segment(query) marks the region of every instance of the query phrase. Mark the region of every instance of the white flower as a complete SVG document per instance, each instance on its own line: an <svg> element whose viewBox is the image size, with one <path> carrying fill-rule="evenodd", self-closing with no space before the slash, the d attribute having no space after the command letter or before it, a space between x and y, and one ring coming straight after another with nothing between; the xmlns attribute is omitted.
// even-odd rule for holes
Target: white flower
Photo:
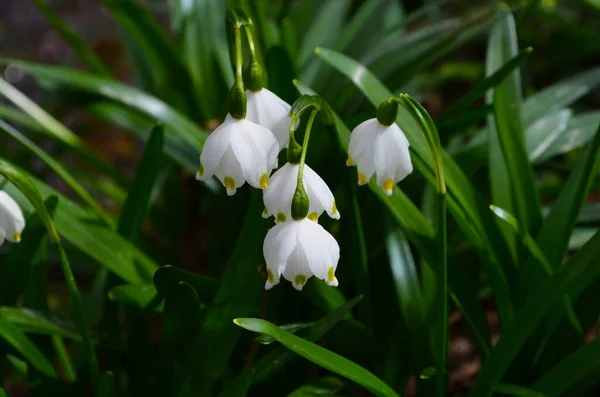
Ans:
<svg viewBox="0 0 600 397"><path fill-rule="evenodd" d="M317 223L306 218L298 221L293 220L276 224L267 234L264 241L263 249L268 271L268 278L265 285L267 290L279 283L281 274L287 280L292 282L295 289L301 290L309 278L313 276L323 280L330 286L338 286L338 281L335 276L335 272L339 259L339 245L333 236Z"/></svg>
<svg viewBox="0 0 600 397"><path fill-rule="evenodd" d="M278 141L280 150L288 147L289 141L289 130L292 118L289 115L290 105L266 88L262 88L260 91L254 92L250 90L246 90L247 100L247 107L246 118L251 121L260 125L268 129L274 134Z"/></svg>
<svg viewBox="0 0 600 397"><path fill-rule="evenodd" d="M16 243L20 241L22 232L25 226L25 221L21 210L17 203L4 191L0 191L0 246L6 238L8 241Z"/></svg>
<svg viewBox="0 0 600 397"><path fill-rule="evenodd" d="M228 114L224 121L207 139L200 157L200 165L196 178L200 180L204 180L216 175L226 188L229 196L235 194L237 188L241 187L246 182L256 188L265 189L269 183L269 174L276 167L279 146L273 134L267 129L246 119L237 119Z"/></svg>
<svg viewBox="0 0 600 397"><path fill-rule="evenodd" d="M377 177L377 184L382 187L386 195L390 196L394 185L403 179L412 172L413 168L410 158L408 141L401 129L394 123L389 126L382 125L376 118L365 121L357 126L352 132L349 145L347 165L358 165L358 183L362 185L366 184L375 172Z"/></svg>
<svg viewBox="0 0 600 397"><path fill-rule="evenodd" d="M263 212L263 217L267 218L272 215L276 217L276 222L282 222L292 219L291 212L292 199L297 185L297 180L299 165L287 163L271 176L269 187L263 191L263 199L265 204L265 208ZM316 221L325 210L332 219L340 219L340 214L338 210L332 193L322 178L305 163L303 175L303 185L307 194L310 204L308 216L310 220Z"/></svg>

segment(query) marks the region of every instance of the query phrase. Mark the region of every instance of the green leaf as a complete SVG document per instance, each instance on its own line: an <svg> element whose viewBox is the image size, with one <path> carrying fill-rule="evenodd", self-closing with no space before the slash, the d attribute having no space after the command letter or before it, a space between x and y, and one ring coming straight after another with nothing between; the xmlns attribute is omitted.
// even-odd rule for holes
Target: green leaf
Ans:
<svg viewBox="0 0 600 397"><path fill-rule="evenodd" d="M41 334L46 335L55 335L74 340L81 340L80 336L75 329L73 325L60 320L52 316L33 310L25 308L9 307L0 307L0 313L4 318L14 325L21 331L25 333Z"/></svg>
<svg viewBox="0 0 600 397"><path fill-rule="evenodd" d="M565 129L540 155L536 162L540 163L557 155L566 153L574 149L585 146L594 137L598 123L600 120L600 111L592 111L578 114L570 119ZM562 114L562 111L556 114Z"/></svg>
<svg viewBox="0 0 600 397"><path fill-rule="evenodd" d="M278 347L257 361L247 368L238 376L234 380L224 391L219 394L219 397L235 397L245 395L250 388L263 381L296 356L293 352L283 347ZM362 296L358 296L334 309L325 316L316 322L308 330L308 335L307 340L314 342L319 340L335 325L343 318L347 317L351 310L362 298Z"/></svg>
<svg viewBox="0 0 600 397"><path fill-rule="evenodd" d="M95 214L83 209L43 183L34 179L34 185L44 198L55 195L59 198L53 223L50 227L55 228L68 241L120 277L131 283L142 283L150 281L158 265L133 245L120 236L114 231L99 223ZM7 185L4 189L13 197L24 211L31 211L34 207L38 213L43 214L36 206L35 201L31 203L13 186ZM5 164L14 172L18 172L15 167L0 159L0 169ZM48 220L42 219L48 229ZM19 184L8 178L12 182L19 188ZM22 170L20 175L26 175ZM54 239L58 239L58 234Z"/></svg>
<svg viewBox="0 0 600 397"><path fill-rule="evenodd" d="M495 388L496 392L501 393L505 395L520 397L550 397L545 394L543 394L531 389L516 385L508 384L500 384Z"/></svg>
<svg viewBox="0 0 600 397"><path fill-rule="evenodd" d="M494 95L495 120L499 139L506 167L507 175L498 186L499 190L503 189L512 191L512 199L508 202L513 203L519 218L524 225L530 232L535 234L541 225L541 207L534 173L525 148L524 139L519 120L514 111L517 104L510 99L507 86L503 84L495 88ZM491 170L501 166L498 162L489 162ZM490 155L490 161L492 161L494 156Z"/></svg>
<svg viewBox="0 0 600 397"><path fill-rule="evenodd" d="M289 332L294 333L305 328L313 326L316 323L312 322L313 323L295 323L279 325L279 329L280 328ZM256 342L264 345L268 345L277 340L267 335L259 335L255 340Z"/></svg>
<svg viewBox="0 0 600 397"><path fill-rule="evenodd" d="M10 345L18 352L34 367L47 377L54 378L59 378L52 364L27 336L14 325L6 319L4 315L0 313L0 337Z"/></svg>
<svg viewBox="0 0 600 397"><path fill-rule="evenodd" d="M500 234L496 223L464 173L445 151L443 157L444 178L448 191L447 205L454 218L475 247L493 286L501 317L507 324L511 321L513 314L512 304L510 300L510 293L505 275L499 264L510 262L505 243ZM358 87L374 106L378 106L380 102L393 95L365 66L341 54L321 48L317 55L345 75ZM413 165L435 186L435 177L427 144L416 123L405 108L400 107L397 123L410 141ZM422 218L427 226L419 225L419 228L427 227L433 237L433 230L409 199L401 196L399 188L395 187L391 199L404 201L413 220ZM339 133L344 135L339 140L344 144L348 142L350 134L348 130L340 132L340 120L336 118ZM384 200L381 190L370 184L375 193ZM414 242L413 236L406 230L410 240ZM429 250L422 245L420 249Z"/></svg>
<svg viewBox="0 0 600 397"><path fill-rule="evenodd" d="M524 184L532 178L531 166L523 161L524 137L521 128L521 117L522 97L520 73L517 68L504 81L486 94L486 104L493 105L494 114L488 115L487 123L488 133L488 156L491 196L493 204L506 209L511 213L516 213L524 226L532 233L537 233L541 216L535 217L535 194L528 191ZM497 71L510 59L518 54L517 34L513 16L507 6L501 4L501 16L492 29L488 40L486 62L486 75L490 75ZM500 228L509 246L515 264L518 260L516 242L511 232L505 224L501 224ZM509 280L514 280L515 267L505 262L503 266ZM525 165L525 169L517 175L513 173L515 168ZM534 189L535 185L529 185L529 190Z"/></svg>
<svg viewBox="0 0 600 397"><path fill-rule="evenodd" d="M96 387L96 397L116 397L116 393L115 382L112 372L108 371L104 375Z"/></svg>
<svg viewBox="0 0 600 397"><path fill-rule="evenodd" d="M139 233L142 221L146 214L148 209L148 204L158 175L163 166L161 160L164 143L164 131L161 124L157 124L152 130L141 159L135 177L124 205L122 209L117 231L128 240L133 242L137 240Z"/></svg>
<svg viewBox="0 0 600 397"><path fill-rule="evenodd" d="M164 123L167 134L174 134L197 150L200 151L205 140L208 135L187 118L179 113L164 102L133 87L107 79L102 78L83 72L61 67L50 66L0 58L0 64L12 63L20 67L25 71L31 73L37 78L50 80L55 83L79 90L102 96L136 110L154 119ZM45 124L44 120L39 121Z"/></svg>
<svg viewBox="0 0 600 397"><path fill-rule="evenodd" d="M566 293L570 286L579 281L588 279L598 272L595 265L600 258L600 233L597 234L579 251L553 276L542 281L518 312L513 323L503 331L502 335L488 359L484 362L481 370L476 379L468 396L486 397L491 396L507 368L520 349L541 321L556 305L562 296Z"/></svg>
<svg viewBox="0 0 600 397"><path fill-rule="evenodd" d="M426 258L432 263L436 261L435 231L429 222L400 188L394 186L392 196L387 196L380 187L372 180L368 186L383 203L401 226L409 239ZM485 356L489 351L485 314L479 305L477 297L467 281L466 277L457 266L450 266L448 276L451 295L455 303L465 316L475 340L481 351ZM350 132L342 120L334 113L335 124L339 143L347 153ZM315 95L314 91L298 81L293 82L302 94ZM472 231L467 226L471 223L463 221L462 226L467 230ZM450 208L454 210L458 208L455 203L449 201ZM321 287L332 293L339 290ZM414 122L413 118L408 114L409 119ZM429 174L434 180L433 174ZM312 286L309 281L308 286ZM375 83L380 84L377 80ZM403 106L400 111L404 110ZM422 137L419 133L418 137ZM332 308L336 306L328 306Z"/></svg>
<svg viewBox="0 0 600 397"><path fill-rule="evenodd" d="M145 309L153 300L157 294L156 288L151 284L126 284L124 285L119 285L111 289L108 293L108 298L119 303L139 309Z"/></svg>
<svg viewBox="0 0 600 397"><path fill-rule="evenodd" d="M529 158L532 163L540 163L544 158L553 155L547 151L560 137L565 136L566 130L572 116L572 111L568 109L563 109L553 114L550 114L538 120L529 127L525 132L526 148Z"/></svg>
<svg viewBox="0 0 600 397"><path fill-rule="evenodd" d="M12 102L36 122L43 127L41 131L46 133L50 137L73 151L121 184L126 185L127 181L121 172L101 158L87 147L81 138L80 138L25 95L0 77L0 93ZM9 64L14 64L22 68L20 61L10 61L0 59L0 63ZM66 69L67 74L71 72L70 69Z"/></svg>
<svg viewBox="0 0 600 397"><path fill-rule="evenodd" d="M14 128L0 119L0 130L4 131L24 146L53 170L98 216L106 225L111 226L115 223L113 220L103 209L98 203L77 180L77 179L68 172L59 161L56 160L33 142Z"/></svg>
<svg viewBox="0 0 600 397"><path fill-rule="evenodd" d="M33 1L38 9L56 30L64 41L65 41L83 63L92 71L100 75L109 76L110 72L95 54L93 50L86 42L82 40L80 36L69 27L61 17L48 6L44 0L33 0Z"/></svg>
<svg viewBox="0 0 600 397"><path fill-rule="evenodd" d="M343 389L344 383L341 379L329 376L320 378L310 384L304 385L287 395L287 397L306 397L329 396L334 396Z"/></svg>
<svg viewBox="0 0 600 397"><path fill-rule="evenodd" d="M223 111L223 105L227 88L233 83L233 72L229 62L229 57L226 40L224 18L226 10L226 2L202 0L190 2L183 0L175 0L171 3L177 4L179 9L178 22L179 27L176 31L178 46L181 50L182 57L190 72L195 90L201 95L201 104L207 116L219 116ZM222 76L217 77L220 72Z"/></svg>
<svg viewBox="0 0 600 397"><path fill-rule="evenodd" d="M380 379L362 367L347 359L317 345L281 329L267 321L258 319L248 318L235 318L234 323L243 328L255 332L268 335L274 338L290 350L322 367L359 384L378 396L398 396L398 394Z"/></svg>
<svg viewBox="0 0 600 397"><path fill-rule="evenodd" d="M576 169L570 175L558 198L554 203L540 230L537 241L541 249L554 269L558 269L563 262L571 235L579 214L596 175L600 148L600 123L598 123L596 133L591 143L586 150Z"/></svg>
<svg viewBox="0 0 600 397"><path fill-rule="evenodd" d="M476 100L483 95L490 89L495 87L501 83L517 69L529 56L533 50L531 47L528 47L502 65L502 66L484 79L480 81L474 86L457 102L447 108L438 120L438 122L442 121L444 117L455 112L461 112L467 109Z"/></svg>
<svg viewBox="0 0 600 397"><path fill-rule="evenodd" d="M154 18L150 11L135 0L102 0L102 3L106 6L121 28L128 36L128 40L124 40L128 47L136 47L130 51L139 51L150 68L153 80L152 92L179 105L179 109L185 109L189 115L194 115L199 107L194 85L189 84L191 77L180 56L180 52L169 39L159 23Z"/></svg>
<svg viewBox="0 0 600 397"><path fill-rule="evenodd" d="M312 17L312 22L305 35L298 53L298 62L302 67L301 69L306 72L309 67L307 65L316 48L320 46L326 46L332 44L334 40L342 30L343 23L345 19L347 11L350 5L350 1L346 0L330 0L318 8L318 14Z"/></svg>
<svg viewBox="0 0 600 397"><path fill-rule="evenodd" d="M165 301L162 332L162 344L163 348L161 358L161 362L163 378L161 383L163 384L165 395L177 395L178 386L181 382L179 370L187 357L191 354L189 347L197 334L200 326L200 303L197 295L194 289L190 284L184 283L178 283L168 294Z"/></svg>
<svg viewBox="0 0 600 397"><path fill-rule="evenodd" d="M597 371L600 367L598 360L600 353L600 339L596 338L591 342L582 346L574 352L565 358L547 372L535 383L532 388L549 397L557 397L563 395L567 392L570 387L593 371Z"/></svg>
<svg viewBox="0 0 600 397"><path fill-rule="evenodd" d="M600 84L600 67L584 72L554 84L544 89L537 92L526 99L523 105L523 109L522 113L523 119L523 125L527 127L534 123L545 115L554 113L582 98L594 89Z"/></svg>
<svg viewBox="0 0 600 397"><path fill-rule="evenodd" d="M18 245L14 245L0 268L0 305L12 305L16 303L19 294L23 293L29 283L33 268L33 261L38 248L45 240L47 233L46 227L37 213L34 213L27 218L26 227L23 232L21 241ZM57 203L57 197L51 196L45 202L45 206L49 215L53 218Z"/></svg>
<svg viewBox="0 0 600 397"><path fill-rule="evenodd" d="M201 302L206 304L211 303L219 287L218 281L205 275L195 274L173 266L168 265L162 267L156 271L153 278L156 289L161 296L167 296L173 288L175 288L179 283L183 282L192 286Z"/></svg>
<svg viewBox="0 0 600 397"><path fill-rule="evenodd" d="M251 202L235 248L213 301L207 312L201 329L192 345L190 358L185 366L185 372L191 382L192 391L197 395L208 395L214 382L218 379L228 362L237 341L241 335L239 331L231 322L232 318L258 312L259 305L258 300L264 282L255 269L262 258L261 248L266 229L265 225L258 214L262 211L263 205L257 192L253 192Z"/></svg>

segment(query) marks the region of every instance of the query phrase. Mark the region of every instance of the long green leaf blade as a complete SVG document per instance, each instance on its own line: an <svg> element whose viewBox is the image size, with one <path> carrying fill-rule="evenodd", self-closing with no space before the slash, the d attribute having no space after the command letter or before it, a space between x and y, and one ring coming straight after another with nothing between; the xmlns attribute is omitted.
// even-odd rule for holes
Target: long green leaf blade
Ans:
<svg viewBox="0 0 600 397"><path fill-rule="evenodd" d="M267 335L274 338L286 347L305 358L339 375L347 378L359 384L378 396L387 397L398 397L398 394L393 390L387 384L367 370L347 359L282 329L264 320L249 318L236 318L233 322L237 325L251 331Z"/></svg>

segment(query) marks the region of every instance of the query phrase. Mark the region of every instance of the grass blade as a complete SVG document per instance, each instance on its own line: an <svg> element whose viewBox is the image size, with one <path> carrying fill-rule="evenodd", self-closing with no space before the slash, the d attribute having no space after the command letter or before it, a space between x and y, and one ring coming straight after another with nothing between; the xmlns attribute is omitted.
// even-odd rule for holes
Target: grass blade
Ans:
<svg viewBox="0 0 600 397"><path fill-rule="evenodd" d="M31 118L44 127L43 131L47 132L49 136L71 149L76 153L105 173L113 178L122 185L127 185L127 181L121 172L106 162L97 155L88 149L82 140L75 134L13 86L0 77L0 93L31 117Z"/></svg>
<svg viewBox="0 0 600 397"><path fill-rule="evenodd" d="M81 340L81 336L77 332L72 325L59 320L51 316L31 309L14 307L0 307L0 314L8 321L14 325L20 330L25 333L48 335L55 335L73 340Z"/></svg>
<svg viewBox="0 0 600 397"><path fill-rule="evenodd" d="M513 312L509 289L504 271L499 264L509 262L510 260L504 240L499 233L498 226L464 173L445 151L443 157L444 178L448 189L448 208L457 222L476 248L490 278L499 307L501 319L508 324L512 321ZM392 96L391 92L364 66L349 58L333 51L321 48L318 53L321 58L345 75L358 87L374 106L378 106L381 101ZM411 144L412 159L416 169L420 171L428 180L431 184L435 184L435 177L430 155L425 139L419 131L419 127L410 115L404 108L400 108L397 123L406 135ZM343 142L348 142L349 134L339 140ZM393 198L400 189L394 189Z"/></svg>
<svg viewBox="0 0 600 397"><path fill-rule="evenodd" d="M598 360L600 353L600 338L596 338L591 342L582 346L555 366L534 384L533 389L550 397L557 397L565 394L570 387L583 378L592 371L597 371L600 367Z"/></svg>
<svg viewBox="0 0 600 397"><path fill-rule="evenodd" d="M398 397L398 394L380 379L362 367L328 350L323 348L284 330L264 320L249 318L235 318L234 323L243 328L255 332L267 335L274 338L289 349L320 366L349 379L359 384L378 396L387 397Z"/></svg>
<svg viewBox="0 0 600 397"><path fill-rule="evenodd" d="M0 337L9 344L37 369L44 375L51 378L59 378L52 364L27 336L14 325L7 320L0 312Z"/></svg>
<svg viewBox="0 0 600 397"><path fill-rule="evenodd" d="M512 325L506 328L488 359L484 363L480 372L476 378L469 396L485 397L491 396L505 371L520 349L544 317L550 312L572 284L580 280L588 278L597 272L595 265L600 258L600 233L596 233L592 239L579 251L553 276L543 281L518 312Z"/></svg>
<svg viewBox="0 0 600 397"><path fill-rule="evenodd" d="M75 32L67 25L63 19L48 6L44 0L32 0L38 9L56 30L62 38L69 46L83 63L93 72L99 75L110 77L110 72L102 62L98 58L90 46Z"/></svg>
<svg viewBox="0 0 600 397"><path fill-rule="evenodd" d="M496 391L505 395L520 397L550 397L545 394L540 393L534 390L520 386L508 384L500 384L496 387Z"/></svg>
<svg viewBox="0 0 600 397"><path fill-rule="evenodd" d="M266 355L246 369L237 377L233 381L224 391L219 394L219 397L235 397L245 395L250 388L265 380L297 355L284 347L280 347ZM348 314L352 309L362 298L362 296L358 296L341 305L333 310L309 327L307 340L311 342L315 342L321 339L334 326Z"/></svg>
<svg viewBox="0 0 600 397"><path fill-rule="evenodd" d="M185 366L185 372L191 382L191 391L196 395L209 395L213 385L226 365L238 339L241 335L238 329L231 323L231 319L241 315L246 315L258 312L258 299L261 292L263 281L256 272L256 268L261 258L261 242L265 234L265 228L264 224L258 215L264 207L257 192L253 192L252 199L237 243L226 272L221 281L215 297L205 316L205 320L191 348L192 353L188 362Z"/></svg>
<svg viewBox="0 0 600 397"><path fill-rule="evenodd" d="M0 130L4 131L14 139L20 143L45 163L79 196L85 204L89 206L107 226L112 226L114 221L104 210L98 203L85 189L62 165L62 164L44 151L32 141L11 126L0 119Z"/></svg>

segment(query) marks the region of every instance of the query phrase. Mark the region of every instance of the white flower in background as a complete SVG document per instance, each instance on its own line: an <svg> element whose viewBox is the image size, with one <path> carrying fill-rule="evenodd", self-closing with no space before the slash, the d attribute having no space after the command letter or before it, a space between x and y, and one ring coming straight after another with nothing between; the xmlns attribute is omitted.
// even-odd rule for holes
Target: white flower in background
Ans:
<svg viewBox="0 0 600 397"><path fill-rule="evenodd" d="M276 167L279 148L278 142L272 133L267 129L246 119L237 119L228 114L224 121L207 139L200 157L200 165L196 178L200 180L204 180L216 175L226 188L229 196L235 194L237 188L241 187L246 182L256 188L265 189L269 184L269 176L272 170Z"/></svg>
<svg viewBox="0 0 600 397"><path fill-rule="evenodd" d="M272 215L276 217L276 222L284 222L292 219L291 211L292 201L297 185L299 165L287 163L271 176L269 187L263 191L263 198L265 206L263 217L267 218ZM332 219L340 219L340 214L338 210L332 193L327 185L318 174L305 164L303 175L303 185L308 197L310 205L308 215L309 220L317 221L318 218L325 210Z"/></svg>
<svg viewBox="0 0 600 397"><path fill-rule="evenodd" d="M288 147L289 141L289 130L291 123L291 118L289 115L290 105L266 88L263 88L256 92L249 90L246 91L247 99L247 105L246 118L251 121L268 129L274 134L278 141L280 150Z"/></svg>
<svg viewBox="0 0 600 397"><path fill-rule="evenodd" d="M390 196L394 185L411 173L413 169L409 152L409 142L400 128L394 123L387 127L374 118L365 121L357 126L352 132L349 145L347 165L357 165L358 171L358 184L363 185L368 183L373 174L376 173L377 184L382 187L386 195Z"/></svg>
<svg viewBox="0 0 600 397"><path fill-rule="evenodd" d="M295 220L279 223L269 230L264 241L263 249L268 271L268 276L265 286L267 290L279 283L281 275L287 280L292 282L294 288L298 290L302 289L308 279L313 275L318 278L324 280L326 284L335 287L339 285L335 274L340 254L339 246L334 237L330 234L319 224L305 218L299 221Z"/></svg>
<svg viewBox="0 0 600 397"><path fill-rule="evenodd" d="M1 246L5 239L16 244L20 241L22 232L25 226L25 222L22 211L16 202L4 191L0 191L0 244Z"/></svg>

